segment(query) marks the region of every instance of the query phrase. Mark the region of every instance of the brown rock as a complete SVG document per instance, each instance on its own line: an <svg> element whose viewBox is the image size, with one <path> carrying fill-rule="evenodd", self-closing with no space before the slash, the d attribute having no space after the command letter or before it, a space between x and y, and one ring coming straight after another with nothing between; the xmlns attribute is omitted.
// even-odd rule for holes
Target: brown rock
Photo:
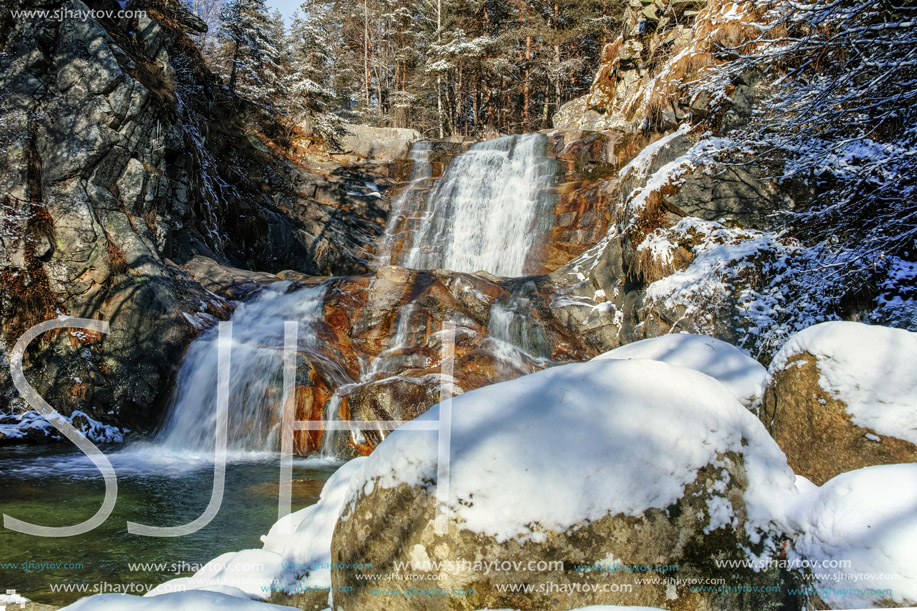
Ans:
<svg viewBox="0 0 917 611"><path fill-rule="evenodd" d="M807 352L790 360L783 370L775 373L765 395L764 409L759 416L787 457L788 463L795 472L820 485L841 473L875 465L917 462L917 446L896 438L877 434L873 431L859 427L851 421L844 402L833 398L819 386L819 371L816 358Z"/></svg>

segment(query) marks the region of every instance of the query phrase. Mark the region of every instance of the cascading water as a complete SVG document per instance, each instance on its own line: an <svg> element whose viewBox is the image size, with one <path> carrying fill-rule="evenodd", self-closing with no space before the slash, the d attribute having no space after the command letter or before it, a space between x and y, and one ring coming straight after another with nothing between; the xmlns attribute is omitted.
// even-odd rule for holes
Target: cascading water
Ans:
<svg viewBox="0 0 917 611"><path fill-rule="evenodd" d="M409 337L411 329L410 323L415 307L415 303L408 303L402 307L399 313L396 331L390 342L390 346L379 354L372 362L361 381L370 381L378 374L388 371L392 369L397 370L397 366L393 368L390 367L393 356L396 356L398 351L409 346Z"/></svg>
<svg viewBox="0 0 917 611"><path fill-rule="evenodd" d="M529 300L523 297L512 296L508 299L494 304L489 311L488 332L490 336L487 341L490 348L497 357L504 361L523 368L527 362L537 363L543 366L550 363L551 347L543 328L534 322L531 317L531 309Z"/></svg>
<svg viewBox="0 0 917 611"><path fill-rule="evenodd" d="M455 158L435 189L431 161L432 142L416 142L409 156L413 161L409 185L392 204L391 218L376 261L381 265L396 263L418 269L445 268L460 271L483 270L503 276L521 275L534 239L536 221L550 199L544 195L555 179L555 162L545 155L547 138L539 133L501 138L479 144ZM405 356L400 352L408 346L413 303L401 311L395 335L386 350L370 363L360 381L352 380L325 357L310 328L322 317L323 286L290 291L290 283L276 283L249 302L240 304L233 314L228 449L237 451L276 452L279 448L282 407L282 359L285 320L300 321L298 352L325 372L337 389L326 407L324 418L335 420L342 395L351 385L367 382L381 374L397 372ZM213 446L218 355L217 347L218 331L214 326L191 345L180 370L168 416L157 440L159 448L177 452L210 452ZM522 341L522 352L512 346L520 341L513 329L520 325L511 308L492 313L491 329L507 361L520 361L519 351L528 358L537 358L538 350ZM333 433L324 436L322 453L331 454L336 446ZM400 240L404 243L404 250L394 248Z"/></svg>
<svg viewBox="0 0 917 611"><path fill-rule="evenodd" d="M311 361L326 361L310 327L320 318L324 287L307 288L289 292L290 283L277 283L266 289L252 301L240 304L233 314L228 441L228 449L237 451L278 452L282 410L282 361L285 321L300 321L297 350ZM166 450L183 451L212 451L214 443L218 357L217 345L218 331L214 326L193 342L181 367L167 418L157 440Z"/></svg>
<svg viewBox="0 0 917 611"><path fill-rule="evenodd" d="M400 237L402 238L409 229L414 218L409 218L423 212L423 208L433 180L433 169L430 160L430 154L432 150L432 143L428 141L418 141L413 144L408 157L412 162L411 172L409 178L409 183L401 193L392 202L389 219L383 238L378 250L377 265L382 266L392 264L393 252Z"/></svg>
<svg viewBox="0 0 917 611"><path fill-rule="evenodd" d="M427 197L425 215L420 225L411 231L403 252L391 261L412 269L429 269L442 268L456 271L473 272L483 270L500 276L518 276L523 274L527 256L538 233L536 225L552 199L545 195L556 176L556 162L546 155L547 137L540 134L528 134L520 136L510 136L476 144L453 160L440 181Z"/></svg>

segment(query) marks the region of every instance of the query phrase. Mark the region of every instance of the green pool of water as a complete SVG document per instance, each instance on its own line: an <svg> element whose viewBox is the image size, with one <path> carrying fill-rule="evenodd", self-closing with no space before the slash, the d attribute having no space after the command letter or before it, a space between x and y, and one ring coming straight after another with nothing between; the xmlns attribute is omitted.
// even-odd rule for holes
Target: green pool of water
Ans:
<svg viewBox="0 0 917 611"><path fill-rule="evenodd" d="M277 518L279 462L275 457L251 455L233 458L227 466L225 493L220 511L211 523L194 534L176 538L154 538L127 534L126 521L158 526L174 526L188 523L202 514L210 499L214 467L202 456L164 454L154 446L104 449L118 474L119 489L116 507L106 522L88 534L65 538L46 538L21 534L0 526L0 593L12 588L35 602L62 606L95 592L130 590L137 595L169 579L192 574L197 567L225 552L261 547L260 536L267 533ZM101 475L84 456L70 446L0 448L0 513L36 524L56 526L74 525L95 515L105 494ZM293 511L317 502L321 487L338 466L330 461L302 459L294 462ZM28 568L24 564L74 565L69 568Z"/></svg>

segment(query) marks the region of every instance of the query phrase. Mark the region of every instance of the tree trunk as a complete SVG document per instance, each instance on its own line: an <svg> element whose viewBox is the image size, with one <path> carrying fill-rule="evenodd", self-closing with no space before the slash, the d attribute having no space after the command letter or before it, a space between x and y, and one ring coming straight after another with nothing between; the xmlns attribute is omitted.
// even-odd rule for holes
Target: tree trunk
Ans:
<svg viewBox="0 0 917 611"><path fill-rule="evenodd" d="M229 87L231 93L234 93L236 84L237 76L237 65L240 52L238 42L234 42L234 47L231 65L231 70L230 74Z"/></svg>
<svg viewBox="0 0 917 611"><path fill-rule="evenodd" d="M530 115L530 95L531 91L530 76L530 69L529 64L531 49L531 36L527 36L526 40L525 61L525 73L523 89L524 101L524 106L523 115L525 130L529 131L531 126Z"/></svg>
<svg viewBox="0 0 917 611"><path fill-rule="evenodd" d="M457 131L459 128L459 124L462 120L462 90L463 68L462 64L459 64L458 71L458 77L455 96L455 120L454 125Z"/></svg>
<svg viewBox="0 0 917 611"><path fill-rule="evenodd" d="M440 139L444 138L443 123L442 83L441 75L438 74L437 79L437 113ZM438 0L437 5L437 34L436 32L437 43L441 43L442 13L442 0Z"/></svg>
<svg viewBox="0 0 917 611"><path fill-rule="evenodd" d="M553 77L555 84L555 113L559 110L562 101L561 80L560 66L561 64L561 49L560 44L557 44L555 39L554 51L555 53L555 71ZM555 30L559 29L559 7L558 3L555 3L554 11L555 15Z"/></svg>
<svg viewBox="0 0 917 611"><path fill-rule="evenodd" d="M369 64L369 29L368 6L368 0L364 0L364 96L365 112L369 112L370 100L370 77L371 79Z"/></svg>

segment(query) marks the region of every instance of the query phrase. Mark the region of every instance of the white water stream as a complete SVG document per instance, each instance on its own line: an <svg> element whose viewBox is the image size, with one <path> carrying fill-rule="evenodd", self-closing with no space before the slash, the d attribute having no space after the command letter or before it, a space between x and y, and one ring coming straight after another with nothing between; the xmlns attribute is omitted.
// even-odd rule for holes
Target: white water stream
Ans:
<svg viewBox="0 0 917 611"><path fill-rule="evenodd" d="M541 134L528 134L519 136L509 136L476 144L452 161L435 187L423 199L423 211L416 223L397 223L403 227L404 250L393 260L390 256L383 261L415 269L446 269L465 272L486 271L499 276L519 276L524 273L525 263L537 235L539 217L549 211L551 200L546 193L555 181L556 163L546 155L547 137ZM405 217L405 204L412 201L417 189L429 189L429 179L418 179L412 173L412 183L393 204L392 217ZM429 150L416 145L411 157L422 160ZM430 163L421 160L418 171L426 172ZM391 236L389 232L383 240L382 252Z"/></svg>

